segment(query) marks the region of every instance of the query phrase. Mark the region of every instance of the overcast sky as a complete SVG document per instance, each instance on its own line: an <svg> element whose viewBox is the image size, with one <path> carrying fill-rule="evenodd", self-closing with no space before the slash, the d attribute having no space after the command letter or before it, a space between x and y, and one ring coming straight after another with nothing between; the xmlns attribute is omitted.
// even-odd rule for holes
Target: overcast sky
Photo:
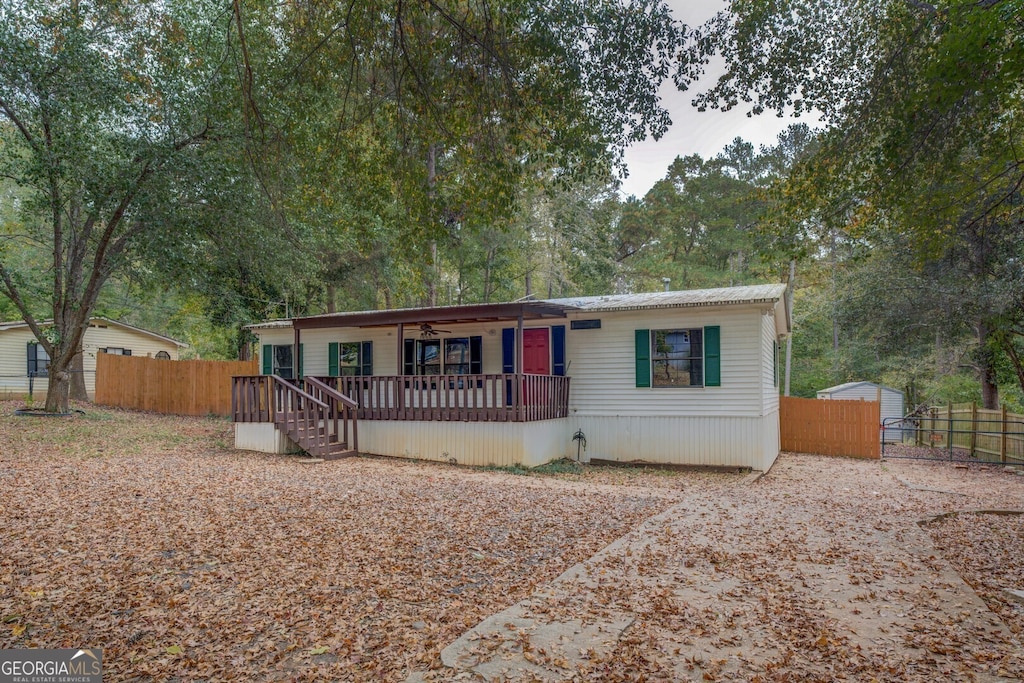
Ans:
<svg viewBox="0 0 1024 683"><path fill-rule="evenodd" d="M737 136L755 144L774 144L779 133L792 123L803 121L813 126L816 122L805 117L798 119L788 116L781 118L770 112L750 119L741 107L725 113L715 110L699 113L690 103L696 91L706 88L715 81L716 73L689 91L680 93L670 81L664 85L662 91L663 102L670 113L673 123L666 135L657 141L649 139L628 149L625 158L630 176L623 180L622 196L635 195L641 198L666 172L668 167L676 157L695 153L707 158L715 155ZM712 16L715 11L726 6L724 0L668 0L676 18L692 26Z"/></svg>

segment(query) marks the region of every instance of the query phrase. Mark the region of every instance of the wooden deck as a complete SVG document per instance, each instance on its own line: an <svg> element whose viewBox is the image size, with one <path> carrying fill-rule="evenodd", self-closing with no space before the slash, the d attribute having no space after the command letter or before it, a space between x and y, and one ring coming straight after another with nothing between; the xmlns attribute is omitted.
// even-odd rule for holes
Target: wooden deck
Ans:
<svg viewBox="0 0 1024 683"><path fill-rule="evenodd" d="M370 420L486 422L525 422L568 417L569 377L548 375L516 374L477 374L473 375L426 375L318 377L310 379L324 384L354 401L358 406L355 411L357 419ZM266 377L233 377L232 398L232 415L235 422L272 422Z"/></svg>

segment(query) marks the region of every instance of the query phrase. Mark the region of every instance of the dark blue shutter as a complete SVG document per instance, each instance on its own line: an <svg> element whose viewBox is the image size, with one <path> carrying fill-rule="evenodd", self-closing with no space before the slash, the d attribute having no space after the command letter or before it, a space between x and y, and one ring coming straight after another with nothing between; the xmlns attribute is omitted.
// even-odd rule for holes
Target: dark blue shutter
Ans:
<svg viewBox="0 0 1024 683"><path fill-rule="evenodd" d="M415 374L415 339L405 339L403 342L404 346L403 357L403 375L411 375Z"/></svg>
<svg viewBox="0 0 1024 683"><path fill-rule="evenodd" d="M37 370L37 353L38 343L28 342L27 345L27 376L33 376Z"/></svg>
<svg viewBox="0 0 1024 683"><path fill-rule="evenodd" d="M469 338L470 354L470 374L482 374L482 336L474 336Z"/></svg>
<svg viewBox="0 0 1024 683"><path fill-rule="evenodd" d="M558 376L564 376L566 372L565 325L551 326L552 360L552 374Z"/></svg>
<svg viewBox="0 0 1024 683"><path fill-rule="evenodd" d="M364 376L369 376L373 374L372 351L372 341L366 341L361 343L361 366L360 373Z"/></svg>
<svg viewBox="0 0 1024 683"><path fill-rule="evenodd" d="M515 328L506 328L502 330L502 373L515 373Z"/></svg>
<svg viewBox="0 0 1024 683"><path fill-rule="evenodd" d="M297 361L297 373L296 378L300 379L304 377L303 370L303 350L304 344L299 344L298 348Z"/></svg>

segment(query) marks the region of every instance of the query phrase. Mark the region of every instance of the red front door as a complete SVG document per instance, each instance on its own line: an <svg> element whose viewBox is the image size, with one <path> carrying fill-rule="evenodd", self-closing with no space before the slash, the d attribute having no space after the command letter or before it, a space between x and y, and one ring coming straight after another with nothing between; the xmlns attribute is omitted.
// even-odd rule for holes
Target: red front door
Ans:
<svg viewBox="0 0 1024 683"><path fill-rule="evenodd" d="M549 331L546 327L538 329L523 329L523 372L529 374L541 374L546 375L550 374L550 354Z"/></svg>

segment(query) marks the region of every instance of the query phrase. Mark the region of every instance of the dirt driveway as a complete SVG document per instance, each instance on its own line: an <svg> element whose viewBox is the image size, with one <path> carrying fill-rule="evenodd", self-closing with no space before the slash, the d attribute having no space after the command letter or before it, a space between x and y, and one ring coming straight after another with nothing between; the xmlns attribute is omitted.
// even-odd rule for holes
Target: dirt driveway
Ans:
<svg viewBox="0 0 1024 683"><path fill-rule="evenodd" d="M938 512L985 507L1024 508L1024 479L1001 471L784 456L768 476L751 485L736 475L591 469L579 474L530 475L364 458L307 466L289 458L232 451L228 422L89 410L85 416L53 422L10 417L13 404L0 404L0 648L103 646L106 680L382 680L470 678L478 662L495 662L499 676L515 662L541 667L541 680L965 680L1021 676L1021 608L998 598L1003 584L1020 579L1024 544L1019 517L959 516L922 530L915 521ZM458 668L444 668L441 652L480 621L515 605L528 606L495 637L465 639L466 649L447 652ZM961 581L960 574L974 581L1002 621ZM960 550L939 553L929 535ZM534 626L543 622L556 626L541 634Z"/></svg>
<svg viewBox="0 0 1024 683"><path fill-rule="evenodd" d="M1021 647L1024 606L1004 596L1002 588L1024 589L1024 518L1018 515L962 514L921 526L917 522L942 511L1024 509L1024 478L998 469L956 469L951 465L899 461L882 463L784 454L769 474L753 485L720 491L691 492L683 503L658 516L589 561L569 571L543 591L484 622L441 653L449 669L437 679L479 676L489 680L816 681L970 681L1019 680L1024 674L1024 651ZM987 605L964 579L977 586Z"/></svg>

